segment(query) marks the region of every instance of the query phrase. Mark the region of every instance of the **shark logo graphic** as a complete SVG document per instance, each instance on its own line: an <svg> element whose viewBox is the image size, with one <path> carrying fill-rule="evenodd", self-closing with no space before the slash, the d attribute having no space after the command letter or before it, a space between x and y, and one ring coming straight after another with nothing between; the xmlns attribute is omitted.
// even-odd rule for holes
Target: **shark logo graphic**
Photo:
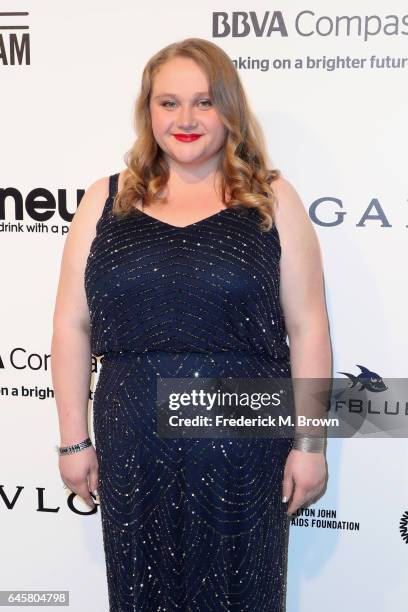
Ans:
<svg viewBox="0 0 408 612"><path fill-rule="evenodd" d="M352 383L349 388L353 388L355 386L359 383L361 385L359 391L365 390L376 393L384 391L388 388L385 384L382 378L378 373L371 371L365 367L361 365L356 366L360 368L361 372L358 376L345 372L338 372L338 373L346 375Z"/></svg>

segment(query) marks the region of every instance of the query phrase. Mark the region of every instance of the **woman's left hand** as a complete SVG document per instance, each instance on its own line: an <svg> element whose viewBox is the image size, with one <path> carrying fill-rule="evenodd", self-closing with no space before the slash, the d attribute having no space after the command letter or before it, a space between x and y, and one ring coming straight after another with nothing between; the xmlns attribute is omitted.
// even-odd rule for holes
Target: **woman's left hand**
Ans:
<svg viewBox="0 0 408 612"><path fill-rule="evenodd" d="M287 502L292 495L291 501L287 509L287 514L292 514L305 504L319 495L325 485L327 473L327 467L325 454L321 452L310 452L296 449L292 449L289 453L285 464L282 493Z"/></svg>

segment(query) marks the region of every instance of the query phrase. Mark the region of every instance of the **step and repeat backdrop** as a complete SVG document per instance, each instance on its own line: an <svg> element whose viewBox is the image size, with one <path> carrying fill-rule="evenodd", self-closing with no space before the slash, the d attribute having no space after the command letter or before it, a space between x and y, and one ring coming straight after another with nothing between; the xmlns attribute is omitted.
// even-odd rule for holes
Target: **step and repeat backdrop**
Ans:
<svg viewBox="0 0 408 612"><path fill-rule="evenodd" d="M354 378L367 371L379 379L407 377L406 286L408 187L406 164L408 81L408 5L401 0L386 2L299 0L278 4L261 2L149 2L93 0L58 4L49 0L3 2L0 14L0 87L1 95L0 236L2 284L0 362L0 537L0 590L67 591L72 612L108 610L100 515L63 487L54 446L59 443L58 420L52 385L50 363L53 312L63 243L84 190L96 179L124 169L124 154L133 141L132 114L144 64L157 50L174 41L193 36L212 40L227 52L237 67L252 107L265 132L270 158L297 190L319 236L324 260L326 293L334 355L334 376ZM287 602L287 612L362 610L404 612L408 596L408 502L406 437L381 435L328 440L329 479L325 493L317 502L293 516L290 530ZM394 414L376 397L377 408L391 425ZM93 389L101 366L95 359ZM407 418L406 399L397 408Z"/></svg>

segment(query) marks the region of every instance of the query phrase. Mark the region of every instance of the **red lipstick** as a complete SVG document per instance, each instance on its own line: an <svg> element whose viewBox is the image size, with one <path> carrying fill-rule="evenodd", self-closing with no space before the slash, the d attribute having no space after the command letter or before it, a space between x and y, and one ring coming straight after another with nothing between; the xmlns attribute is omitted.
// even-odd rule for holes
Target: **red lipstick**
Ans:
<svg viewBox="0 0 408 612"><path fill-rule="evenodd" d="M196 140L201 137L201 134L185 134L179 133L177 134L173 134L176 139L182 142L191 142Z"/></svg>

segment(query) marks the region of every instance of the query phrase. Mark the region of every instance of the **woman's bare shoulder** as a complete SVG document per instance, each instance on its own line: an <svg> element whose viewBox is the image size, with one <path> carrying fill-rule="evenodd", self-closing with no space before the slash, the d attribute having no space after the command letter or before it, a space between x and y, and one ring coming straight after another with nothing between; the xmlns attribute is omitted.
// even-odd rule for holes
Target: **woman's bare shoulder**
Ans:
<svg viewBox="0 0 408 612"><path fill-rule="evenodd" d="M271 186L277 198L276 215L286 219L305 210L303 202L297 190L289 180L283 176L280 176L271 183Z"/></svg>
<svg viewBox="0 0 408 612"><path fill-rule="evenodd" d="M270 183L277 200L277 204L275 208L275 219L276 227L280 235L281 242L286 243L299 244L299 241L314 240L315 232L304 203L300 195L294 185L286 178L281 176Z"/></svg>
<svg viewBox="0 0 408 612"><path fill-rule="evenodd" d="M91 183L86 190L73 217L65 243L65 251L70 260L74 260L82 265L88 253L90 245L96 233L96 227L98 220L102 215L103 209L109 195L109 176L104 176Z"/></svg>
<svg viewBox="0 0 408 612"><path fill-rule="evenodd" d="M110 176L108 175L97 179L88 186L80 202L71 224L72 233L84 232L88 234L88 238L92 239L95 232L97 222L101 216L105 205L109 196L109 184ZM126 170L119 171L119 188L122 186Z"/></svg>
<svg viewBox="0 0 408 612"><path fill-rule="evenodd" d="M76 214L93 216L101 212L109 194L109 176L104 176L94 181L87 187L78 207Z"/></svg>

